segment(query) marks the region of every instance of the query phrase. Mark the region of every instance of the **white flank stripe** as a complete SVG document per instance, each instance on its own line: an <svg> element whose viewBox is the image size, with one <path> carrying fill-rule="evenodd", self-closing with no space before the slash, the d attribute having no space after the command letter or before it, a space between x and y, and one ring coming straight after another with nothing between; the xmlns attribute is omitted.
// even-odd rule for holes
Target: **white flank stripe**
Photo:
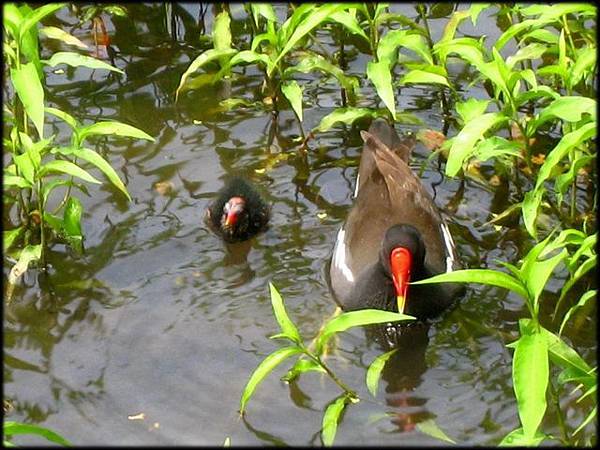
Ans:
<svg viewBox="0 0 600 450"><path fill-rule="evenodd" d="M358 194L359 184L359 175L357 175L356 182L356 184L354 194L354 198L356 198Z"/></svg>
<svg viewBox="0 0 600 450"><path fill-rule="evenodd" d="M350 269L346 263L346 249L344 241L345 235L345 230L342 228L339 230L334 248L332 263L334 266L338 268L349 282L353 282L354 278L352 273Z"/></svg>
<svg viewBox="0 0 600 450"><path fill-rule="evenodd" d="M454 243L450 232L446 224L442 222L441 228L445 243L446 247L446 251L447 255L446 260L447 267L446 272L453 272L453 264L455 260L454 247Z"/></svg>

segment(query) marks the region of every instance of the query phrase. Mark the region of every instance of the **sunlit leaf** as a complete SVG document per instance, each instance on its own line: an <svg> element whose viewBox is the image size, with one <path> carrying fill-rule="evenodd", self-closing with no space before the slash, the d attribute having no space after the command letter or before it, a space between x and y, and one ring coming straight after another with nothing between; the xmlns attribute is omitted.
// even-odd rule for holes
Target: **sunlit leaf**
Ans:
<svg viewBox="0 0 600 450"><path fill-rule="evenodd" d="M131 201L131 198L125 186L112 166L96 152L87 148L81 148L77 150L76 155L94 165L103 172L112 184L116 187Z"/></svg>
<svg viewBox="0 0 600 450"><path fill-rule="evenodd" d="M179 94L188 77L193 73L203 66L212 61L219 59L224 56L230 56L238 52L234 49L224 49L222 50L210 49L200 54L197 58L196 57L188 67L181 77L179 85L176 90L176 101Z"/></svg>
<svg viewBox="0 0 600 450"><path fill-rule="evenodd" d="M574 64L571 69L570 75L567 79L568 84L571 86L575 86L584 76L587 71L591 72L596 63L597 53L597 47L585 46L587 47L582 48L577 57ZM579 98L585 98L584 96Z"/></svg>
<svg viewBox="0 0 600 450"><path fill-rule="evenodd" d="M79 139L81 143L90 135L103 135L129 137L148 140L154 143L155 139L143 131L133 126L115 121L98 122L84 127L79 128Z"/></svg>
<svg viewBox="0 0 600 450"><path fill-rule="evenodd" d="M19 227L12 230L3 230L3 249L5 253L16 240L24 230L24 226Z"/></svg>
<svg viewBox="0 0 600 450"><path fill-rule="evenodd" d="M44 108L46 112L55 116L59 118L71 126L71 128L75 130L79 125L79 124L76 119L67 113L58 109L50 107L46 107Z"/></svg>
<svg viewBox="0 0 600 450"><path fill-rule="evenodd" d="M541 261L536 261L533 266L529 277L523 280L526 284L531 296L536 312L538 308L537 305L540 296L550 276L553 272L558 264L563 261L568 254L565 248L561 252L548 259Z"/></svg>
<svg viewBox="0 0 600 450"><path fill-rule="evenodd" d="M27 152L22 154L13 156L13 159L17 168L18 168L20 173L27 183L32 186L35 182L35 176L36 170L30 156L30 152Z"/></svg>
<svg viewBox="0 0 600 450"><path fill-rule="evenodd" d="M486 113L475 119L466 123L462 130L453 138L452 145L449 152L449 155L445 170L447 175L453 177L460 171L464 162L474 151L475 145L489 129L502 122L507 121L507 117L500 113Z"/></svg>
<svg viewBox="0 0 600 450"><path fill-rule="evenodd" d="M344 410L346 405L348 402L347 394L343 394L339 397L327 407L323 416L322 425L321 436L324 446L328 447L332 445L334 441L340 416Z"/></svg>
<svg viewBox="0 0 600 450"><path fill-rule="evenodd" d="M526 439L530 439L535 436L546 410L546 391L548 383L549 372L547 339L540 333L524 334L518 341L513 358L513 385L517 401L519 417L523 428L523 434Z"/></svg>
<svg viewBox="0 0 600 450"><path fill-rule="evenodd" d="M400 80L400 84L404 85L405 84L413 83L418 84L422 83L427 84L441 84L450 87L449 83L446 77L432 73L419 70L411 70Z"/></svg>
<svg viewBox="0 0 600 450"><path fill-rule="evenodd" d="M269 282L271 301L275 317L283 333L291 338L295 343L301 343L301 337L296 327L287 314L284 305L283 300L280 294L273 284Z"/></svg>
<svg viewBox="0 0 600 450"><path fill-rule="evenodd" d="M450 41L454 38L457 28L461 21L471 16L471 12L463 10L461 11L455 11L447 22L440 40L442 42Z"/></svg>
<svg viewBox="0 0 600 450"><path fill-rule="evenodd" d="M247 402L253 394L256 388L271 371L278 365L288 358L303 351L298 347L294 346L295 347L285 347L275 351L266 357L253 372L242 393L240 404L240 413L244 412Z"/></svg>
<svg viewBox="0 0 600 450"><path fill-rule="evenodd" d="M26 113L33 123L41 140L43 137L44 115L44 92L34 64L30 62L26 64L22 64L19 69L14 68L10 70L10 78L17 94L22 103Z"/></svg>
<svg viewBox="0 0 600 450"><path fill-rule="evenodd" d="M322 329L316 342L316 353L320 355L325 345L334 334L341 332L353 327L372 324L393 322L410 320L414 320L414 317L407 315L388 311L373 309L364 309L364 310L345 312L326 323Z"/></svg>
<svg viewBox="0 0 600 450"><path fill-rule="evenodd" d="M482 100L472 97L467 100L463 102L457 102L455 106L457 112L461 117L465 124L478 117L484 114L491 100Z"/></svg>
<svg viewBox="0 0 600 450"><path fill-rule="evenodd" d="M83 207L81 203L77 197L70 196L67 201L65 206L63 218L64 229L67 234L71 236L82 236L81 223L81 218L83 211Z"/></svg>
<svg viewBox="0 0 600 450"><path fill-rule="evenodd" d="M506 65L511 69L519 62L525 60L531 60L540 58L549 48L548 46L543 44L537 43L531 43L520 49L514 55L510 56L506 59Z"/></svg>
<svg viewBox="0 0 600 450"><path fill-rule="evenodd" d="M63 30L63 29L52 26L41 27L40 31L49 38L61 41L68 45L72 45L87 50L88 46L83 42L76 37Z"/></svg>
<svg viewBox="0 0 600 450"><path fill-rule="evenodd" d="M25 35L25 34L29 32L30 28L37 24L42 19L50 14L51 14L66 5L66 3L51 3L42 6L34 10L25 16L19 26L19 40L21 41Z"/></svg>
<svg viewBox="0 0 600 450"><path fill-rule="evenodd" d="M437 439L454 444L457 444L454 440L447 436L445 432L441 429L439 427L433 419L428 419L421 422L417 423L416 428L423 433Z"/></svg>
<svg viewBox="0 0 600 450"><path fill-rule="evenodd" d="M3 424L3 429L5 436L12 436L22 434L32 434L41 436L51 442L65 446L71 446L71 443L66 439L55 432L46 428L36 425L25 424L12 421L5 421Z"/></svg>
<svg viewBox="0 0 600 450"><path fill-rule="evenodd" d="M3 175L3 185L6 189L8 187L15 186L21 188L31 188L32 184L24 178L19 176L11 175Z"/></svg>
<svg viewBox="0 0 600 450"><path fill-rule="evenodd" d="M496 286L508 289L520 295L524 298L528 298L528 293L524 286L515 278L505 273L489 269L465 269L444 273L422 280L410 282L411 285L424 284L443 282L452 282L475 283Z"/></svg>
<svg viewBox="0 0 600 450"><path fill-rule="evenodd" d="M370 42L369 38L353 16L347 12L343 11L338 11L330 15L329 19L336 22L340 24L350 31L353 35L354 34L361 36L366 42Z"/></svg>
<svg viewBox="0 0 600 450"><path fill-rule="evenodd" d="M369 391L375 398L377 394L379 380L383 369L387 360L399 349L394 349L379 356L370 364L366 374L366 384Z"/></svg>
<svg viewBox="0 0 600 450"><path fill-rule="evenodd" d="M597 103L595 99L579 96L563 96L556 99L541 111L533 126L537 128L543 123L553 118L558 118L567 122L577 122L582 119L582 115L588 113L594 120L596 116Z"/></svg>
<svg viewBox="0 0 600 450"><path fill-rule="evenodd" d="M101 184L101 182L99 181L83 169L71 162L62 160L53 160L43 165L39 172L39 177L42 177L49 173L55 172L59 172L78 177L86 181L97 184Z"/></svg>
<svg viewBox="0 0 600 450"><path fill-rule="evenodd" d="M377 47L377 55L378 61L387 63L390 67L396 62L398 49L401 47L409 49L419 55L426 64L433 64L433 60L425 38L419 34L411 34L406 30L393 30L387 32L380 40Z"/></svg>
<svg viewBox="0 0 600 450"><path fill-rule="evenodd" d="M549 437L543 433L539 431L536 432L535 436L531 437L529 436L525 436L523 432L523 428L519 428L512 431L506 435L498 445L501 446L522 446L537 447L543 441Z"/></svg>
<svg viewBox="0 0 600 450"><path fill-rule="evenodd" d="M392 84L392 79L389 65L385 62L378 62L370 61L367 66L367 76L373 83L379 96L383 101L386 106L393 115L396 113L394 92Z"/></svg>
<svg viewBox="0 0 600 450"><path fill-rule="evenodd" d="M312 131L323 132L330 130L336 123L341 123L349 125L353 123L356 120L367 117L373 117L373 118L385 116L380 111L368 108L343 107L345 108L337 108L331 113L322 118L318 126Z"/></svg>
<svg viewBox="0 0 600 450"><path fill-rule="evenodd" d="M49 60L42 61L53 68L60 64L66 64L73 67L84 67L92 69L102 69L117 72L121 74L125 74L122 70L100 60L92 57L71 52L55 52Z"/></svg>
<svg viewBox="0 0 600 450"><path fill-rule="evenodd" d="M3 24L5 28L13 37L13 38L18 39L18 30L23 19L22 14L14 3L7 3L9 2L3 4Z"/></svg>
<svg viewBox="0 0 600 450"><path fill-rule="evenodd" d="M302 89L295 80L291 80L282 84L281 88L282 92L286 98L289 102L301 122L303 118L302 101Z"/></svg>
<svg viewBox="0 0 600 450"><path fill-rule="evenodd" d="M252 11L256 17L260 15L266 19L273 22L277 22L277 17L274 10L272 5L267 3L257 3L251 2L250 5Z"/></svg>
<svg viewBox="0 0 600 450"><path fill-rule="evenodd" d="M489 3L473 3L468 10L469 15L471 19L473 26L476 26L478 17L482 11L490 7L492 5Z"/></svg>
<svg viewBox="0 0 600 450"><path fill-rule="evenodd" d="M564 135L556 146L549 153L539 171L535 187L536 191L550 175L552 170L566 155L572 148L580 145L584 142L596 136L596 130L597 126L596 122L591 122L584 125L576 130Z"/></svg>
<svg viewBox="0 0 600 450"><path fill-rule="evenodd" d="M232 39L230 27L231 19L227 11L222 11L215 17L213 27L213 33L212 33L214 49L218 51L221 50L226 50L231 48Z"/></svg>
<svg viewBox="0 0 600 450"><path fill-rule="evenodd" d="M282 379L285 381L290 382L297 378L300 374L312 371L315 371L323 373L327 373L325 369L322 366L312 359L304 358L299 358L291 369L287 373Z"/></svg>
<svg viewBox="0 0 600 450"><path fill-rule="evenodd" d="M578 434L581 430L595 418L597 414L597 406L596 405L580 425L573 433L573 435L574 435Z"/></svg>

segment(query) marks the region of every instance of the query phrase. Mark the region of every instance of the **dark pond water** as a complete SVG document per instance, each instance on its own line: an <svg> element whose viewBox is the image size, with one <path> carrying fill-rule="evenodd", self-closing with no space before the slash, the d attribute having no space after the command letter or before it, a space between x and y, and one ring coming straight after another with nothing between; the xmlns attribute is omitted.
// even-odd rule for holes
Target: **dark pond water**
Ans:
<svg viewBox="0 0 600 450"><path fill-rule="evenodd" d="M123 177L134 201L130 203L110 185L90 186L90 196L80 195L84 206L85 255L78 257L59 244L50 250L48 276L29 270L4 313L4 394L15 406L9 418L51 427L78 445L111 444L156 445L188 444L221 445L228 436L234 445L281 444L318 446L323 409L341 392L329 379L312 372L290 386L278 380L287 366L279 367L257 390L244 421L237 414L241 392L254 367L278 345L267 337L278 332L268 294L269 280L280 289L290 315L304 336L312 337L335 308L323 274L338 230L350 206L362 141L357 129L339 127L315 137L305 160L298 154L298 127L290 110L282 111L275 130L268 113L246 109L222 111L218 102L229 97L259 98L261 75L251 66L230 81L185 92L175 105L174 92L185 67L211 42L199 40L199 4L173 4L176 21L165 21L165 5L129 4L130 17L107 20L118 67L127 72L124 77L83 69L48 74L48 104L63 109L84 122L113 119L136 125L157 139L155 143L101 138L94 143ZM385 370L376 399L367 392L364 381L366 366L384 351L360 329L341 334L328 360L337 375L357 391L362 400L348 408L338 429L336 445L429 445L441 443L413 428L415 424L430 418L460 445L495 444L519 424L511 381L511 351L504 346L516 338L518 319L529 316L520 298L501 289L472 285L457 307L433 323L422 341L398 353ZM484 224L509 204L506 189L447 179L434 161L423 171L423 181L447 217L465 267L500 267L497 260L515 262L531 245L523 227L496 227ZM245 245L227 245L207 230L201 219L205 207L230 174L241 174L255 181L272 205L271 229ZM341 101L335 84L307 75L300 78L305 87L305 130L313 127ZM403 88L398 98L399 108L416 113L431 129L442 129L442 113L435 89L428 87ZM595 365L595 322L584 321L567 328L566 337ZM484 12L475 30L468 22L460 27L465 34L479 35L483 29L491 41L500 33L495 18ZM249 40L240 5L231 4L235 39ZM350 74L363 75L369 56L359 53L350 62ZM46 23L71 29L77 20L64 11ZM467 90L469 71L459 64L452 68L452 77ZM375 106L376 94L363 81L362 106ZM553 300L567 273L560 273L549 285L548 300ZM70 137L62 123L47 125L64 143ZM79 39L94 45L88 26L71 30ZM583 412L572 405L567 421L575 426L583 420ZM437 40L448 20L444 17L430 20ZM548 414L543 430L559 435L554 414ZM412 161L418 168L428 156L427 149L417 148ZM395 4L392 9L416 17L412 4ZM213 6L209 6L203 24L212 30ZM43 51L71 50L46 41ZM170 183L170 192L159 194L156 183ZM485 93L471 88L464 95L485 98ZM35 438L23 437L17 443L40 442ZM327 47L330 38L324 32L318 35ZM11 228L13 219L5 213L4 225ZM489 177L492 169L484 165L481 170ZM144 420L127 419L143 412ZM396 126L399 131L417 128Z"/></svg>

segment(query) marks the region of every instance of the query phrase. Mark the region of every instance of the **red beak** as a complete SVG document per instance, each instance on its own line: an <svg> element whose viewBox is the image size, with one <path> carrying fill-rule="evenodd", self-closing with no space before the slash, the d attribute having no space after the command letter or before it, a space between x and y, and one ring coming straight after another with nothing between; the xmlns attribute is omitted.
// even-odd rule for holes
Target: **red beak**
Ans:
<svg viewBox="0 0 600 450"><path fill-rule="evenodd" d="M403 247L398 247L393 249L390 256L390 262L393 280L397 295L398 309L398 313L404 313L412 263L412 255L409 250Z"/></svg>
<svg viewBox="0 0 600 450"><path fill-rule="evenodd" d="M229 228L234 225L237 221L245 206L245 199L236 196L231 198L227 203L225 207L226 218L225 219L225 227Z"/></svg>

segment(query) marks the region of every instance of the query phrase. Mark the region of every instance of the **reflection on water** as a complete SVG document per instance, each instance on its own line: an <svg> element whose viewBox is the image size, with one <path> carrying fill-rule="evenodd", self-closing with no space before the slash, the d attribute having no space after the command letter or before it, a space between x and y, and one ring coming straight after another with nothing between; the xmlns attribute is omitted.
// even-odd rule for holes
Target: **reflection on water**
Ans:
<svg viewBox="0 0 600 450"><path fill-rule="evenodd" d="M230 96L260 99L261 75L252 68L226 82L183 92L177 104L173 99L180 77L192 59L212 44L199 34L211 29L216 5L174 4L166 21L164 4L128 4L129 17L107 19L115 65L126 71L126 76L68 68L63 75L47 72L47 102L84 122L115 119L137 126L156 138L156 142L98 138L88 144L107 158L126 183L133 202L108 185L89 186L89 195L79 194L84 207L85 255L73 255L62 245L54 245L48 255L49 274L27 271L4 315L4 392L15 408L8 418L52 427L77 445L127 444L132 445L220 445L230 436L232 445L318 445L323 409L340 394L337 386L320 374L308 373L289 386L279 381L287 367L277 368L256 390L243 421L237 413L241 391L257 364L278 346L267 337L278 332L268 295L269 281L281 291L289 314L306 338L312 337L335 308L322 274L338 230L350 207L362 141L357 128L340 128L318 135L305 155L298 152L298 129L291 111L282 110L275 125L270 114L252 109L222 110L218 102ZM380 394L374 400L364 386L365 368L386 348L362 329L341 334L328 360L338 376L358 391L362 401L347 408L335 439L338 445L426 445L439 443L413 427L429 417L458 442L470 445L494 444L518 424L510 377L511 355L504 345L516 338L517 320L528 315L519 297L496 288L475 285L455 309L414 335L388 362L382 374ZM498 267L496 260L515 262L527 241L525 230L487 226L491 212L501 212L507 205L506 185L486 190L479 185L446 179L437 164L428 164L421 178L445 213L463 262L467 267ZM272 206L271 228L256 238L240 244L227 245L205 227L202 214L226 177L237 173L254 180ZM339 102L339 90L317 77L305 76L306 92L318 92L305 107L305 129L310 129ZM417 113L431 128L440 129L441 116L434 88L412 87L403 88L399 106ZM566 337L582 347L589 361L595 359L595 320L566 330ZM79 38L94 46L89 30L76 26L76 17L63 13L44 24L67 27ZM62 122L49 117L48 134L57 132L57 141L66 145L71 135ZM363 55L348 55L348 73L364 74ZM234 29L247 40L241 16L231 4ZM43 43L44 54L68 49L49 39ZM412 163L417 170L429 155L419 147ZM479 17L480 27L495 30L494 17ZM365 106L375 105L376 96L364 85ZM581 423L583 412L575 407L569 423ZM557 430L553 413L544 425L549 432ZM15 221L6 210L2 221L9 230ZM170 183L170 192L161 195L156 183ZM430 21L440 34L446 19ZM392 7L414 16L406 4ZM452 76L469 78L467 69ZM127 419L144 412L144 420ZM388 420L371 420L389 412ZM16 443L38 443L21 437ZM60 200L58 189L51 202Z"/></svg>

